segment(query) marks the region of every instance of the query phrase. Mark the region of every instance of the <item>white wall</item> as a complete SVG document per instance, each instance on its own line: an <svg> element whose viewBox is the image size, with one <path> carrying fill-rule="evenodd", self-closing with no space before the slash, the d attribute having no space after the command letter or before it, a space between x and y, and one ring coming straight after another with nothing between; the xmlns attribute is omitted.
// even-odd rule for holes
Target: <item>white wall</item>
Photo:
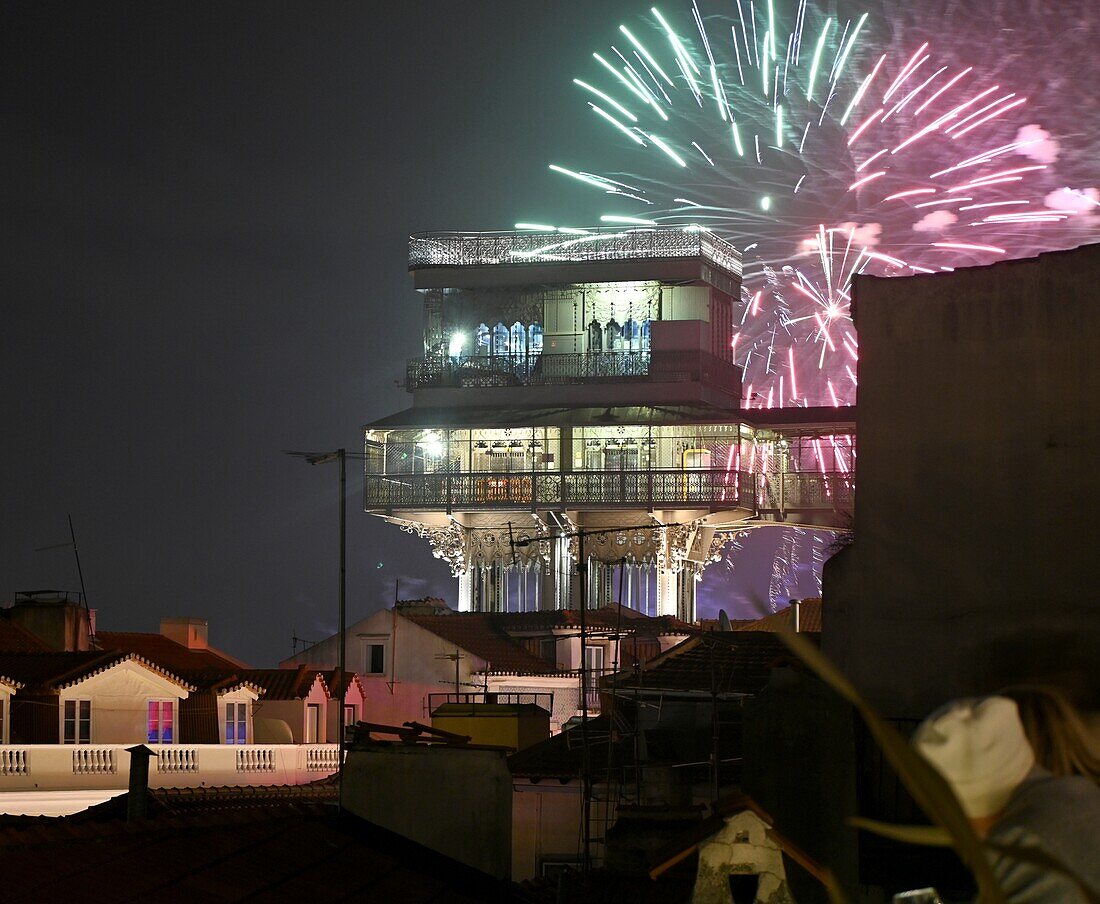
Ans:
<svg viewBox="0 0 1100 904"><path fill-rule="evenodd" d="M398 726L407 721L427 721L429 714L426 709L428 694L453 692L455 688L455 667L452 659L456 646L400 615L395 618L392 610L382 610L347 627L346 662L348 670L359 673L365 691L361 720ZM338 640L334 636L281 663L284 668L304 663L311 667L325 670L335 668L338 655ZM459 672L459 692L477 691L470 674L484 667L484 661L460 649ZM379 675L367 674L366 649L367 643L382 643L385 648L385 672Z"/></svg>
<svg viewBox="0 0 1100 904"><path fill-rule="evenodd" d="M539 876L542 859L574 860L579 856L582 812L582 798L579 783L571 782L562 786L557 779L549 779L537 784L518 779L514 783L512 821L512 880L519 882Z"/></svg>
<svg viewBox="0 0 1100 904"><path fill-rule="evenodd" d="M91 714L91 744L147 743L148 700L168 700L174 703L174 740L178 738L179 702L189 696L186 690L133 661L126 661L59 691L59 741L64 739L64 713L66 700L92 699Z"/></svg>
<svg viewBox="0 0 1100 904"><path fill-rule="evenodd" d="M320 736L312 743L325 743L328 699L322 679L317 675L306 697L289 700L273 700L261 699L257 700L253 709L253 717L259 719L284 721L290 727L294 743L300 744L305 743L307 712L307 704L315 704L320 706Z"/></svg>

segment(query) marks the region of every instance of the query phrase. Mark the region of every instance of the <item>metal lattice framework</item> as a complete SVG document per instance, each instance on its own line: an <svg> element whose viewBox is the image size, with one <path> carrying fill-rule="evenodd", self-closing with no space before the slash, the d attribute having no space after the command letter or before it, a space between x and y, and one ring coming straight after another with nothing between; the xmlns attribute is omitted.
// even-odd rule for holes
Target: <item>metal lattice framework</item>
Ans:
<svg viewBox="0 0 1100 904"><path fill-rule="evenodd" d="M730 244L707 230L693 227L648 227L637 229L615 229L593 228L581 235L550 232L444 232L415 234L410 238L409 268L484 266L531 263L677 259L699 257L731 275L740 277L742 268L740 252Z"/></svg>

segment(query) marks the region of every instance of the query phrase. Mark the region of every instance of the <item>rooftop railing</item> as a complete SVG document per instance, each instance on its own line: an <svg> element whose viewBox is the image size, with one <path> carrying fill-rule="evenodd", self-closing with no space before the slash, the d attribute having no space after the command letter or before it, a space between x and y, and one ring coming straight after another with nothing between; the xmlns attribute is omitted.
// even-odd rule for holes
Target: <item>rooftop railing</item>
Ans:
<svg viewBox="0 0 1100 904"><path fill-rule="evenodd" d="M690 227L657 226L653 227L621 229L602 227L585 230L583 235L555 232L492 232L474 233L452 232L419 233L410 237L409 268L487 266L543 263L670 259L700 257L734 276L741 276L741 256L735 247L707 230Z"/></svg>
<svg viewBox="0 0 1100 904"><path fill-rule="evenodd" d="M556 385L571 385L639 378L662 382L699 382L736 392L740 384L740 371L736 366L709 353L698 351L631 351L576 354L505 355L420 358L410 359L407 364L406 387L409 391L431 388Z"/></svg>

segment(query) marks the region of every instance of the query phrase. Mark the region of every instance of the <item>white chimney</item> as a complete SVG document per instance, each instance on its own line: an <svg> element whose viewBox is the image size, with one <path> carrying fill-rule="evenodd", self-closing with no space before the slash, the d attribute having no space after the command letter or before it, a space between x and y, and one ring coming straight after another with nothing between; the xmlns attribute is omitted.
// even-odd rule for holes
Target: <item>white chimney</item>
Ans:
<svg viewBox="0 0 1100 904"><path fill-rule="evenodd" d="M791 618L790 616L790 626L795 633L800 633L800 600L791 598L790 603Z"/></svg>

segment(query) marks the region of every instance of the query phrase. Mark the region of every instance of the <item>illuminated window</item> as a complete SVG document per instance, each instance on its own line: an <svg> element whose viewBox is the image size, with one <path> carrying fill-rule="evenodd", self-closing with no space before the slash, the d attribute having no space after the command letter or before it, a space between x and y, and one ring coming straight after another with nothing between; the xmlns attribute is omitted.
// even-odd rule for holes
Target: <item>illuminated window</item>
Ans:
<svg viewBox="0 0 1100 904"><path fill-rule="evenodd" d="M526 353L527 342L526 340L527 336L526 331L523 325L517 321L512 326L510 332L510 350L513 355L521 356Z"/></svg>
<svg viewBox="0 0 1100 904"><path fill-rule="evenodd" d="M543 350L544 336L544 331L542 326L537 323L529 325L528 332L528 355L535 356L541 355Z"/></svg>
<svg viewBox="0 0 1100 904"><path fill-rule="evenodd" d="M63 744L86 744L91 743L91 700L65 700L64 705L63 734Z"/></svg>
<svg viewBox="0 0 1100 904"><path fill-rule="evenodd" d="M490 337L489 328L485 323L481 323L476 330L476 343L475 354L489 354Z"/></svg>
<svg viewBox="0 0 1100 904"><path fill-rule="evenodd" d="M616 320L613 318L606 323L606 351L621 351L623 347L623 342L622 329Z"/></svg>
<svg viewBox="0 0 1100 904"><path fill-rule="evenodd" d="M227 744L247 744L247 703L226 703L225 708L225 736Z"/></svg>
<svg viewBox="0 0 1100 904"><path fill-rule="evenodd" d="M588 326L588 345L587 352L592 353L602 351L603 347L603 328L597 320L593 319Z"/></svg>
<svg viewBox="0 0 1100 904"><path fill-rule="evenodd" d="M495 356L506 356L509 352L509 330L503 323L499 322L493 329L492 338L492 354Z"/></svg>
<svg viewBox="0 0 1100 904"><path fill-rule="evenodd" d="M624 350L631 351L637 351L641 349L641 331L638 323L633 318L629 318L623 325L622 332L622 345Z"/></svg>
<svg viewBox="0 0 1100 904"><path fill-rule="evenodd" d="M149 700L147 704L147 739L149 744L166 743L172 743L174 739L174 701Z"/></svg>

